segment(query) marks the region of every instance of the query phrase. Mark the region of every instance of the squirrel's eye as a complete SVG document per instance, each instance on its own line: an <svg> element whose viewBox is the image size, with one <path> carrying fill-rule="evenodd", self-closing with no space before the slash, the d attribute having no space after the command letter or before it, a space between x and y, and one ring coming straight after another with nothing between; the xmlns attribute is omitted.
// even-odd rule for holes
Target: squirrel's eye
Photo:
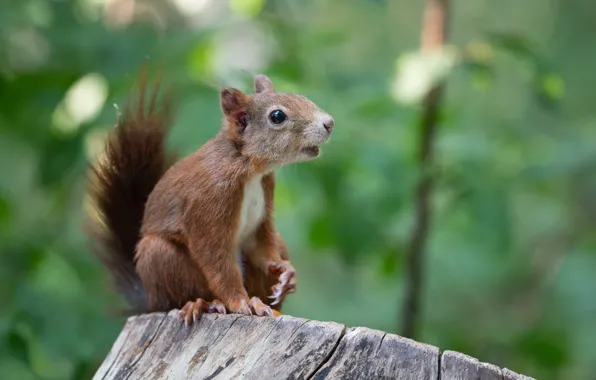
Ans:
<svg viewBox="0 0 596 380"><path fill-rule="evenodd" d="M274 124L280 124L284 122L287 118L286 114L283 111L279 110L275 110L271 112L269 116L270 121Z"/></svg>

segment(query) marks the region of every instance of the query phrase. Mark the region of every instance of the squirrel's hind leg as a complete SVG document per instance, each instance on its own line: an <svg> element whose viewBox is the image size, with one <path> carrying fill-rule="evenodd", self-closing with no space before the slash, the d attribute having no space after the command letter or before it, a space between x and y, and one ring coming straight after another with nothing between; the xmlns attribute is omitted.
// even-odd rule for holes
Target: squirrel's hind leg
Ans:
<svg viewBox="0 0 596 380"><path fill-rule="evenodd" d="M149 311L169 311L173 309L181 309L190 301L200 298L209 302L214 298L206 284L202 272L190 258L188 253L183 246L174 243L166 238L156 234L143 236L137 246L136 261L136 269L148 295Z"/></svg>

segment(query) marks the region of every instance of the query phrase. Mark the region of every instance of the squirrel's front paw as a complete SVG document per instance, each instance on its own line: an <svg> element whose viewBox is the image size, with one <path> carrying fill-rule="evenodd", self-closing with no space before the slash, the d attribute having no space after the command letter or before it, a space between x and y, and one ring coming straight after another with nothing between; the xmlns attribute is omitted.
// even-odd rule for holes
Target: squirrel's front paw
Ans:
<svg viewBox="0 0 596 380"><path fill-rule="evenodd" d="M277 262L274 262L269 265L269 274L279 282L271 288L273 293L269 298L274 300L270 305L275 305L279 303L284 299L286 295L295 292L296 286L296 272L295 270L289 261L281 261Z"/></svg>
<svg viewBox="0 0 596 380"><path fill-rule="evenodd" d="M179 318L185 321L187 326L191 326L195 322L200 320L201 316L204 312L213 313L226 314L226 310L222 302L216 299L210 302L208 302L200 298L199 298L194 301L190 301L186 303L184 307L180 310L179 314Z"/></svg>
<svg viewBox="0 0 596 380"><path fill-rule="evenodd" d="M252 314L248 304L247 300L243 299L239 299L241 300L230 302L227 306L227 308L230 312L238 314L250 315Z"/></svg>
<svg viewBox="0 0 596 380"><path fill-rule="evenodd" d="M258 297L252 297L249 303L249 305L253 314L253 315L262 316L273 316L273 312L271 308L267 305L262 302Z"/></svg>
<svg viewBox="0 0 596 380"><path fill-rule="evenodd" d="M248 302L243 299L239 301L233 303L229 305L228 309L235 313L247 315L266 316L273 316L273 313L270 307L265 304L257 297L253 297Z"/></svg>

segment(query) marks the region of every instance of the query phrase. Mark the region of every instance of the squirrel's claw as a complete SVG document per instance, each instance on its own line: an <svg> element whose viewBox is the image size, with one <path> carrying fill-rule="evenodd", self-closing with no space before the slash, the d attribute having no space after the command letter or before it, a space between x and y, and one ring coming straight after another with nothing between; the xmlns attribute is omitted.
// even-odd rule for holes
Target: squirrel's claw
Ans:
<svg viewBox="0 0 596 380"><path fill-rule="evenodd" d="M227 312L224 304L220 301L216 299L211 302L209 306L209 312L212 313L226 314Z"/></svg>
<svg viewBox="0 0 596 380"><path fill-rule="evenodd" d="M275 300L270 304L275 305L280 303L284 299L287 294L294 293L296 288L296 274L295 270L287 260L282 262L277 262L271 263L269 267L270 275L274 277L278 280L278 283L271 288L273 294L267 298Z"/></svg>
<svg viewBox="0 0 596 380"><path fill-rule="evenodd" d="M199 321L201 316L203 312L207 310L208 304L204 300L199 298L194 301L187 302L181 310L179 314L179 318L183 320L188 328L194 323Z"/></svg>
<svg viewBox="0 0 596 380"><path fill-rule="evenodd" d="M271 308L267 305L262 302L258 297L252 297L249 303L249 306L253 315L260 316L273 316L273 312Z"/></svg>
<svg viewBox="0 0 596 380"><path fill-rule="evenodd" d="M199 321L203 313L213 313L226 314L226 310L225 307L221 301L217 300L211 301L213 302L208 302L200 298L199 298L194 301L188 301L185 305L181 310L178 315L180 319L184 320L187 327L191 327L193 323L195 323Z"/></svg>
<svg viewBox="0 0 596 380"><path fill-rule="evenodd" d="M272 287L273 293L272 295L267 298L275 300L271 303L272 306L278 304L286 298L284 297L288 295L288 294L296 292L295 291L295 285L287 285L284 289L284 286L280 283Z"/></svg>
<svg viewBox="0 0 596 380"><path fill-rule="evenodd" d="M248 315L252 315L252 313L248 303L246 300L242 299L237 306L234 306L230 308L232 311L238 314Z"/></svg>

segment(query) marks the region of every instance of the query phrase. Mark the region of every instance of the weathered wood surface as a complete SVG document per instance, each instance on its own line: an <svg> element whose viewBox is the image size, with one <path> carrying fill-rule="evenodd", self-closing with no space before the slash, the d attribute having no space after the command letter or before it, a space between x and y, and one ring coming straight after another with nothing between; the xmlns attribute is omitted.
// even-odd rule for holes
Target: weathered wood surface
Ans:
<svg viewBox="0 0 596 380"><path fill-rule="evenodd" d="M189 328L177 319L175 311L168 314L157 313L131 317L93 379L150 380L175 379L355 379L391 379L416 380L420 379L479 380L521 380L529 378L452 351L445 351L441 356L438 348L394 335L365 328L348 328L341 324L308 320L286 316L272 318L231 315L204 315L199 323Z"/></svg>

